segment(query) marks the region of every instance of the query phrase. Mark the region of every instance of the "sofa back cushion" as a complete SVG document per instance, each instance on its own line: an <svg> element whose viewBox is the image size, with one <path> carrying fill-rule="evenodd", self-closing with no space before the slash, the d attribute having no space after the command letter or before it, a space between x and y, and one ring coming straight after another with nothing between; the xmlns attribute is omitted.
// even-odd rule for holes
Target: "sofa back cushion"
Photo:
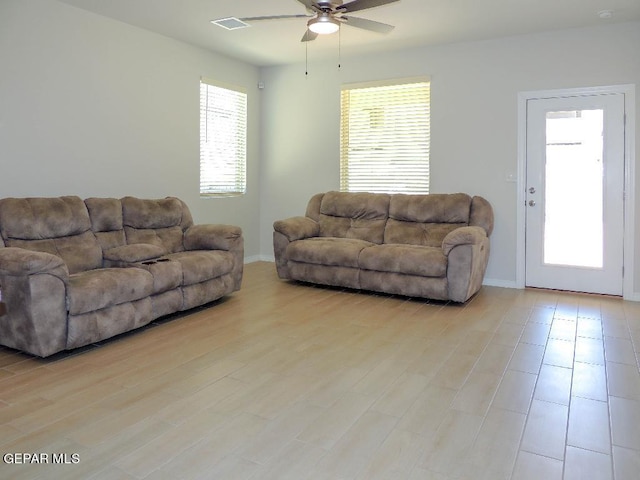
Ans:
<svg viewBox="0 0 640 480"><path fill-rule="evenodd" d="M336 237L357 239L379 244L383 242L385 225L387 221L389 208L389 195L384 194L343 192L328 192L322 197L318 221L320 226L320 236L327 237Z"/></svg>
<svg viewBox="0 0 640 480"><path fill-rule="evenodd" d="M122 206L124 230L127 244L143 243L161 246L168 253L174 253L184 250L183 241L183 234L186 229L194 224L188 208L181 200L173 197L154 200L125 197L121 199Z"/></svg>
<svg viewBox="0 0 640 480"><path fill-rule="evenodd" d="M122 208L121 200L114 198L89 198L84 200L90 216L93 231L99 243L104 251L125 245L126 241L124 231Z"/></svg>
<svg viewBox="0 0 640 480"><path fill-rule="evenodd" d="M65 196L53 198L7 198L0 200L0 230L5 246L22 248L34 251L40 251L60 256L66 263L70 274L102 267L102 250L91 229L91 222L85 203L77 196Z"/></svg>
<svg viewBox="0 0 640 480"><path fill-rule="evenodd" d="M440 247L445 236L451 231L461 226L469 225L471 202L471 196L461 193L454 194L440 194L418 195L395 194L391 196L389 208L389 217L384 234L384 243L410 244Z"/></svg>

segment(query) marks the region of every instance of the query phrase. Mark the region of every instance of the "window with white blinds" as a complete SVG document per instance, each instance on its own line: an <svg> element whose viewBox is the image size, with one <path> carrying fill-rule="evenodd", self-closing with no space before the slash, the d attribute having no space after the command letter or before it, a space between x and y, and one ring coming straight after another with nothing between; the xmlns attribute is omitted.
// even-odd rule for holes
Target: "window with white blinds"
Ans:
<svg viewBox="0 0 640 480"><path fill-rule="evenodd" d="M344 86L341 91L341 124L340 187L342 191L393 193L429 193L430 111L430 83L428 77L378 85Z"/></svg>
<svg viewBox="0 0 640 480"><path fill-rule="evenodd" d="M229 196L245 194L246 188L246 150L247 120L247 94L238 88L230 87L221 87L205 79L201 79L200 86L200 196Z"/></svg>

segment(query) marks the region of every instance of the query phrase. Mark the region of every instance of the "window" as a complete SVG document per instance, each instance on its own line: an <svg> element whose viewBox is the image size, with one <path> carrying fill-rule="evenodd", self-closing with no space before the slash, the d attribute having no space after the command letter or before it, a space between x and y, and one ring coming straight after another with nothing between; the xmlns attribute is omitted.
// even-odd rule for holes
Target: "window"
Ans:
<svg viewBox="0 0 640 480"><path fill-rule="evenodd" d="M200 86L200 196L228 196L245 194L246 188L246 132L247 110L247 94L239 89L233 87L227 88L216 85L205 79L201 79Z"/></svg>
<svg viewBox="0 0 640 480"><path fill-rule="evenodd" d="M342 191L357 191L399 193L429 193L430 109L430 83L428 79L422 78L397 82L393 84L345 86L341 92L341 124L340 187Z"/></svg>

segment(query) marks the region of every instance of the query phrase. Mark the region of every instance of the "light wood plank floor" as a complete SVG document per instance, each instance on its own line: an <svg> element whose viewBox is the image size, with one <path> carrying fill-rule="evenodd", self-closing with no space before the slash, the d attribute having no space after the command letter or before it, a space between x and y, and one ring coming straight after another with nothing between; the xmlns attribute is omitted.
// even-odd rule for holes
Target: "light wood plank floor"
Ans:
<svg viewBox="0 0 640 480"><path fill-rule="evenodd" d="M232 480L371 479L443 480L460 479L637 479L640 471L640 304L605 297L532 290L515 290L486 287L465 306L307 286L278 280L272 263L247 264L243 289L210 307L77 352L43 360L0 348L0 454L25 453L55 454L77 454L78 463L17 465L0 462L0 479L228 479Z"/></svg>

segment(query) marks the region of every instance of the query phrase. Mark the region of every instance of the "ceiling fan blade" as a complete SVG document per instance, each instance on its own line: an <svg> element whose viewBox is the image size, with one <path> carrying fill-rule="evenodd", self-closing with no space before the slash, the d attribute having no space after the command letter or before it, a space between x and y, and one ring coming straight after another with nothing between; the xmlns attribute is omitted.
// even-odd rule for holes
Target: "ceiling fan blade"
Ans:
<svg viewBox="0 0 640 480"><path fill-rule="evenodd" d="M323 11L315 4L317 3L312 0L298 0L307 10L307 12L319 12Z"/></svg>
<svg viewBox="0 0 640 480"><path fill-rule="evenodd" d="M279 19L302 18L308 18L311 16L302 14L295 15L285 15L267 16L247 17L239 18L239 20L246 22L254 21L269 20Z"/></svg>
<svg viewBox="0 0 640 480"><path fill-rule="evenodd" d="M313 10L313 6L314 2L313 0L296 0L300 3L304 5L307 10Z"/></svg>
<svg viewBox="0 0 640 480"><path fill-rule="evenodd" d="M354 1L344 4L336 9L337 11L346 13L353 12L380 6L392 3L399 1L400 0L354 0Z"/></svg>
<svg viewBox="0 0 640 480"><path fill-rule="evenodd" d="M392 31L395 27L391 25L379 22L361 18L357 17L350 17L342 16L340 19L347 25L379 33L388 33Z"/></svg>
<svg viewBox="0 0 640 480"><path fill-rule="evenodd" d="M315 40L318 36L318 34L311 31L312 30L307 30L303 36L301 40L301 42L306 42Z"/></svg>

